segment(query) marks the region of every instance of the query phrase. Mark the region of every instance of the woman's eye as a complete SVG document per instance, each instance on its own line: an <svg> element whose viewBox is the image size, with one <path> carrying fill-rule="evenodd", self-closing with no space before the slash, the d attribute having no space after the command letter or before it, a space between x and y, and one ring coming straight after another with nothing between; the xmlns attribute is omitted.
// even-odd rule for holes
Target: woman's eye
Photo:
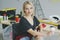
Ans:
<svg viewBox="0 0 60 40"><path fill-rule="evenodd" d="M28 10L28 8L25 9Z"/></svg>
<svg viewBox="0 0 60 40"><path fill-rule="evenodd" d="M31 8L25 8L26 10L31 9L33 9L33 7L29 7Z"/></svg>

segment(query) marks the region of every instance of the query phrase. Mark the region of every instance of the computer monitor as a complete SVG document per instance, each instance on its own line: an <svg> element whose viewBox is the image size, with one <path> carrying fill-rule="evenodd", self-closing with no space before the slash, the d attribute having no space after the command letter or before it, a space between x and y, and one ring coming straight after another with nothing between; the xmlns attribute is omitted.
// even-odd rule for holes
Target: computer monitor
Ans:
<svg viewBox="0 0 60 40"><path fill-rule="evenodd" d="M6 12L9 20L15 20L15 18L16 10L9 10Z"/></svg>
<svg viewBox="0 0 60 40"><path fill-rule="evenodd" d="M10 10L4 11L0 11L0 16L4 16L3 15L5 12L6 14L7 15L9 20L15 20L16 9L12 10Z"/></svg>
<svg viewBox="0 0 60 40"><path fill-rule="evenodd" d="M4 13L6 13L6 11L0 11L0 16L3 16Z"/></svg>

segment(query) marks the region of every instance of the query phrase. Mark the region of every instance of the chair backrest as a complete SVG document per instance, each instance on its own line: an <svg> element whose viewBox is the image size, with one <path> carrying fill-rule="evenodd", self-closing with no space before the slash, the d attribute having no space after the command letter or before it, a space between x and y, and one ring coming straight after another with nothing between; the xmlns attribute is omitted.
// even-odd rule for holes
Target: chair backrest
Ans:
<svg viewBox="0 0 60 40"><path fill-rule="evenodd" d="M16 24L12 24L12 28L13 34L13 40L15 40L16 36L20 35L19 34L18 24L19 25L18 23L14 23Z"/></svg>

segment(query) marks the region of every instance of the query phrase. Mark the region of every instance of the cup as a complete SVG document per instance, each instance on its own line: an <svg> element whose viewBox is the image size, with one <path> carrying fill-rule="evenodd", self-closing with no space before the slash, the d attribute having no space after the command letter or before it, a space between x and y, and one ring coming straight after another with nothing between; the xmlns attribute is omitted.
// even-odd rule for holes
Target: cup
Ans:
<svg viewBox="0 0 60 40"><path fill-rule="evenodd" d="M3 21L3 16L0 16L0 21Z"/></svg>
<svg viewBox="0 0 60 40"><path fill-rule="evenodd" d="M17 16L15 18L16 23L19 23L20 18Z"/></svg>
<svg viewBox="0 0 60 40"><path fill-rule="evenodd" d="M45 28L46 26L46 24L42 23L42 28Z"/></svg>
<svg viewBox="0 0 60 40"><path fill-rule="evenodd" d="M52 34L54 35L55 31L55 28L53 26L51 29Z"/></svg>

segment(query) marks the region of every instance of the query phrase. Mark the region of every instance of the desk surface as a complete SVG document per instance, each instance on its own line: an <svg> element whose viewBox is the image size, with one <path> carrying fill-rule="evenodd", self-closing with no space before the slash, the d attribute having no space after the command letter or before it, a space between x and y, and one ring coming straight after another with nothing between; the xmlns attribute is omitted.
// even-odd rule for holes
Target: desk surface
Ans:
<svg viewBox="0 0 60 40"><path fill-rule="evenodd" d="M39 20L40 22L52 25L57 26L59 24L52 22L54 21L44 20Z"/></svg>
<svg viewBox="0 0 60 40"><path fill-rule="evenodd" d="M0 22L2 24L10 25L11 23L12 22L16 22L13 20L5 20Z"/></svg>

